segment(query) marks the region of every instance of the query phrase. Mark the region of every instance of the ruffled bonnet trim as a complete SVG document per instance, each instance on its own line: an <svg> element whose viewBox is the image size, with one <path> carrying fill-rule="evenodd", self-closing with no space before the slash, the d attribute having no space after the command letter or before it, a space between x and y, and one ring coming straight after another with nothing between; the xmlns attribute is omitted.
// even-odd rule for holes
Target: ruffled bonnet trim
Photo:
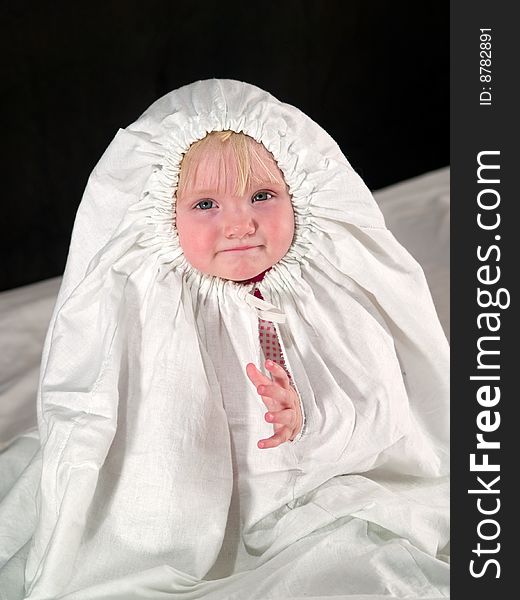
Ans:
<svg viewBox="0 0 520 600"><path fill-rule="evenodd" d="M143 120L149 128L149 119L167 104L171 108L156 121L157 135L151 139L147 136L145 153L149 154L153 147L154 160L151 174L137 201L129 207L127 219L132 220L138 234L136 243L155 255L162 275L173 269L183 272L187 283L204 294L215 288L220 295L226 287L247 293L243 284L202 273L187 262L183 254L175 224L175 194L179 177L181 160L191 145L213 131L231 130L244 133L261 143L271 152L283 173L291 195L295 219L295 232L292 244L284 257L268 271L263 282L266 287L283 290L290 278L299 277L301 265L316 239L315 232L330 232L333 221L348 222L361 227L384 227L384 220L368 189L352 168L330 136L297 109L281 103L265 92L253 86L229 80L207 80L185 87L160 99L135 123L126 130L140 137L140 125ZM233 107L227 101L237 86L246 92ZM342 206L338 208L338 193L341 189L349 191ZM208 98L206 106L197 103L193 98ZM255 101L246 107L247 91ZM300 136L310 129L313 139L308 141L309 134Z"/></svg>

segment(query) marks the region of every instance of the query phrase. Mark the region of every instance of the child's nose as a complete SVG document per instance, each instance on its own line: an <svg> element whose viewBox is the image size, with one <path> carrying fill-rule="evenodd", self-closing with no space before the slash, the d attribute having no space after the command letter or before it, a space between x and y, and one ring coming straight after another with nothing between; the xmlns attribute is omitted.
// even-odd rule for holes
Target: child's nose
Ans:
<svg viewBox="0 0 520 600"><path fill-rule="evenodd" d="M254 221L250 215L244 215L230 220L225 224L224 231L226 237L238 237L240 238L246 235L250 235L255 232L256 228Z"/></svg>

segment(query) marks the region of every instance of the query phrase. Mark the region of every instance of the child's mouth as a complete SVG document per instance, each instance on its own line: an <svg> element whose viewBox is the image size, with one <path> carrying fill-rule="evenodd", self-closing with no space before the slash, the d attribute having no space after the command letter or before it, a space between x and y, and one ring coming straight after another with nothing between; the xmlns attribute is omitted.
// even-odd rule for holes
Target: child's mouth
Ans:
<svg viewBox="0 0 520 600"><path fill-rule="evenodd" d="M259 246L244 246L240 247L237 247L228 249L223 251L224 252L242 251L249 250L261 247Z"/></svg>

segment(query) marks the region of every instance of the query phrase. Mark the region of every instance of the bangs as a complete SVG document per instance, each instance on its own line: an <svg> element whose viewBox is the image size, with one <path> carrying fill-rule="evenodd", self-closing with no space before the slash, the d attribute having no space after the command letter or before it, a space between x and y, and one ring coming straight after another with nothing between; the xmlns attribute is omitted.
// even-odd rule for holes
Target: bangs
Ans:
<svg viewBox="0 0 520 600"><path fill-rule="evenodd" d="M191 189L216 190L220 193L230 192L236 195L243 195L248 188L267 183L275 183L286 185L283 177L273 157L264 146L245 134L228 131L211 132L204 138L192 144L182 159L177 192L177 197L181 197Z"/></svg>

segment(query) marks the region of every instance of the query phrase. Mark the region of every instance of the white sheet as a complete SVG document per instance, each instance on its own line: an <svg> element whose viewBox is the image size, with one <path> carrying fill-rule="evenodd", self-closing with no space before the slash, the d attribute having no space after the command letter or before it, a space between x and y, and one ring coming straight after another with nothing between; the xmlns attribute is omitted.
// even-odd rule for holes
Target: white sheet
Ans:
<svg viewBox="0 0 520 600"><path fill-rule="evenodd" d="M0 326L2 349L0 356L0 449L20 433L36 425L35 399L43 342L61 281L61 276L0 293ZM441 324L448 339L450 334L450 282L449 278L450 234L449 226L450 210L449 183L449 168L443 168L374 192L374 196L382 211L387 225L394 235L422 266L428 282Z"/></svg>
<svg viewBox="0 0 520 600"><path fill-rule="evenodd" d="M367 479L358 478L357 506L334 505L334 496L327 495L327 487L320 489L320 496L300 507L295 506L288 515L278 515L284 534L293 536L292 544L255 570L255 577L248 583L248 572L231 577L224 592L218 592L219 583L204 583L204 594L209 598L244 598L244 590L252 586L250 598L287 597L286 562L298 560L298 574L313 570L313 549L320 545L321 556L336 570L343 560L360 578L352 581L352 598L388 598L388 590L376 590L364 587L374 570L380 570L383 578L386 570L392 569L401 574L414 564L414 574L406 586L391 591L397 596L408 597L409 589L423 589L422 597L434 598L435 594L427 582L418 580L416 565L426 558L410 542L381 544L381 540L404 495L417 506L427 503L428 490L418 490L415 496L411 485L405 489L399 481L386 481L386 488L394 490L394 496L382 495L384 509L368 524L362 517L382 491ZM37 434L30 430L36 425L35 398L41 349L61 278L53 279L0 294L0 322L4 351L0 360L0 442L6 450L1 460L2 473L1 498L11 490L6 502L0 504L0 520L18 502L27 502L27 488L36 480L30 472L18 477L38 446ZM423 267L445 332L449 336L449 231L448 170L444 169L375 193L389 228ZM201 598L202 588L173 569L162 567L150 571L150 579L157 588L157 597L165 597L172 582L187 588L183 598ZM134 585L128 578L119 586L119 596L102 588L91 590L88 596L74 595L74 599L149 597L144 593L139 595L138 588L144 582ZM322 578L315 578L313 586L306 590L306 598L330 597L334 592L334 579L322 570ZM378 541L363 548L351 546L348 541L361 538L355 531L365 531L368 525L370 537ZM25 545L4 570L15 572L22 567L28 549ZM429 508L425 521L434 529L442 524L436 521L445 507ZM215 578L225 571L226 548L220 556L224 564L216 565L213 574ZM305 522L311 522L315 535L305 536ZM29 517L25 525L28 542L33 524ZM9 540L0 549L0 560L9 550ZM344 485L356 485L356 477L349 476ZM286 583L277 588L281 572ZM17 490L12 494L11 486L18 478ZM432 560L424 569L437 568ZM316 522L322 519L322 529L316 530ZM27 516L31 515L31 507L27 507ZM363 498L372 498L367 505ZM437 597L446 597L440 590ZM429 535L422 531L423 539Z"/></svg>

